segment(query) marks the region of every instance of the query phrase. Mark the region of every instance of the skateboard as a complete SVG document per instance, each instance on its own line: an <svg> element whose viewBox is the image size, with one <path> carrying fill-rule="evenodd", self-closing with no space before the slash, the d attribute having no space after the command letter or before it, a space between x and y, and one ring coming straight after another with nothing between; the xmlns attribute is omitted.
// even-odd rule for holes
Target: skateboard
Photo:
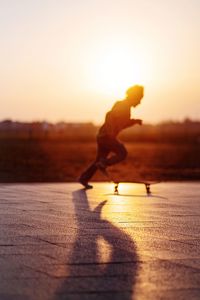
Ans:
<svg viewBox="0 0 200 300"><path fill-rule="evenodd" d="M151 188L150 190L151 185L155 184L160 183L160 181L148 180L143 181L132 179L134 180L123 182L114 182L114 193L115 195L119 195L119 184L122 183L127 183L127 182L139 184L144 184L145 186L146 191L147 195L151 195Z"/></svg>
<svg viewBox="0 0 200 300"><path fill-rule="evenodd" d="M151 188L150 190L151 185L156 184L161 182L162 181L150 180L146 180L134 179L130 181L125 181L127 182L139 184L144 184L145 186L146 191L147 195L151 195ZM106 171L102 173L107 177L108 181L114 183L114 193L115 195L119 195L119 185L120 183L124 183L126 182L114 180L108 171L106 169Z"/></svg>

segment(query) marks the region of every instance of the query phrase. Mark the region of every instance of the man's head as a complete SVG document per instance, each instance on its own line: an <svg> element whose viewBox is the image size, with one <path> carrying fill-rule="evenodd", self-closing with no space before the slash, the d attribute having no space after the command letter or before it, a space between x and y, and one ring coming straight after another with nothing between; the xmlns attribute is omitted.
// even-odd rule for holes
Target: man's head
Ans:
<svg viewBox="0 0 200 300"><path fill-rule="evenodd" d="M144 87L139 85L135 85L131 87L126 91L126 99L130 104L130 105L135 107L136 106L139 104L140 104L142 97L143 99L144 91Z"/></svg>

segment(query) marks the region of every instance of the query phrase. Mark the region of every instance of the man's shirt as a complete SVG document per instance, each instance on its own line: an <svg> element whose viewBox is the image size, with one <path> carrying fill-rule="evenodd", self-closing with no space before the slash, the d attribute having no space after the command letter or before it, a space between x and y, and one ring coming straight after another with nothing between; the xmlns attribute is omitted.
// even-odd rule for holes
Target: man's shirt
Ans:
<svg viewBox="0 0 200 300"><path fill-rule="evenodd" d="M104 125L100 128L99 132L98 137L108 136L113 137L115 138L119 133L119 132L125 128L130 126L131 119L130 118L131 116L130 105L124 100L120 101L117 101L112 108L106 115Z"/></svg>

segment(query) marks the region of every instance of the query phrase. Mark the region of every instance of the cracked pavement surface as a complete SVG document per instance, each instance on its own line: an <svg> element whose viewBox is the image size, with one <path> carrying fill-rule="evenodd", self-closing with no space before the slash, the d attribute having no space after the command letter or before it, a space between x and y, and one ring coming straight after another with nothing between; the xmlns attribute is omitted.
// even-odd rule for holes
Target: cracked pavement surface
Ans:
<svg viewBox="0 0 200 300"><path fill-rule="evenodd" d="M121 183L119 189L120 195L113 195L114 185L107 183L94 183L94 189L86 191L77 183L33 184L0 184L0 300L11 300L82 299L118 299L133 300L150 299L199 299L200 291L200 191L198 182L171 182L152 185L152 196L145 195L145 187L141 184Z"/></svg>

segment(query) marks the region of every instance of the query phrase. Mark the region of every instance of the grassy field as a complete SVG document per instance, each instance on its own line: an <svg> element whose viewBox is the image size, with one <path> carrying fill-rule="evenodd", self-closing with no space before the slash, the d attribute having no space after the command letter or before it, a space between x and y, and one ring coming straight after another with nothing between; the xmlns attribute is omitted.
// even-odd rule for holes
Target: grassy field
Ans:
<svg viewBox="0 0 200 300"><path fill-rule="evenodd" d="M60 182L75 181L80 174L90 163L95 158L96 148L95 142L72 142L60 140L48 140L2 139L0 142L0 182ZM200 145L184 144L177 145L173 144L149 143L125 143L127 149L129 153L127 160L109 169L111 173L116 179L123 180L132 180L139 177L148 179L171 180L200 180ZM105 180L105 178L99 171L92 180Z"/></svg>

